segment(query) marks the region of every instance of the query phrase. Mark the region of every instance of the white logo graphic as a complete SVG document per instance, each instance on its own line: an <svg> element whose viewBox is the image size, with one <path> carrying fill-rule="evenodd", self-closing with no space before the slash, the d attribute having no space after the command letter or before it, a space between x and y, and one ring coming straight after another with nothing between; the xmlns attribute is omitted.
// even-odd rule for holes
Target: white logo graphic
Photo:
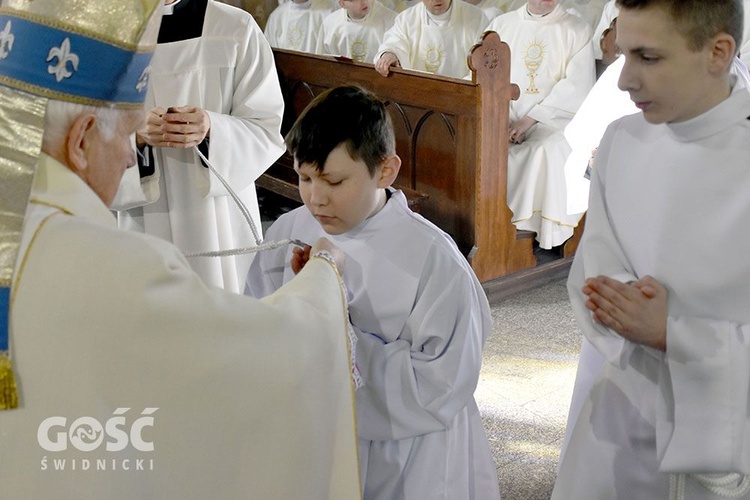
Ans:
<svg viewBox="0 0 750 500"><path fill-rule="evenodd" d="M6 58L12 49L14 41L14 36L11 32L12 27L10 19L6 24L4 29L0 33L0 59Z"/></svg>
<svg viewBox="0 0 750 500"><path fill-rule="evenodd" d="M139 418L135 419L129 427L125 414L131 408L118 408L113 412L113 416L106 421L103 426L96 418L85 416L78 418L67 427L67 418L60 416L54 416L46 419L39 425L37 435L38 443L44 450L52 452L59 452L68 450L69 445L79 451L90 452L99 449L104 442L106 451L113 452L124 450L129 444L136 450L142 452L150 452L154 450L154 443L144 440L143 432L146 427L153 427L154 423L153 415L159 408L145 408Z"/></svg>
<svg viewBox="0 0 750 500"><path fill-rule="evenodd" d="M69 78L73 73L67 69L68 62L72 65L73 71L77 71L79 60L78 56L70 51L70 40L66 37L60 47L54 47L50 50L46 61L49 62L57 58L57 64L51 64L48 68L48 72L55 75L57 83L58 82L65 78Z"/></svg>

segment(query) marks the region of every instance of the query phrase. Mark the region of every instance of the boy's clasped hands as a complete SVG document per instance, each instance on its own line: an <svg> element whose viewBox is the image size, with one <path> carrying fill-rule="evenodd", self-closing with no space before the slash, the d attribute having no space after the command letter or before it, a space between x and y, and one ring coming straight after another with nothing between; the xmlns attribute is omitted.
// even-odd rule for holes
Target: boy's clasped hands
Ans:
<svg viewBox="0 0 750 500"><path fill-rule="evenodd" d="M591 311L596 322L611 329L626 339L662 351L666 351L667 289L650 275L634 282L624 283L606 276L598 276L586 280L582 291L586 298L585 306Z"/></svg>

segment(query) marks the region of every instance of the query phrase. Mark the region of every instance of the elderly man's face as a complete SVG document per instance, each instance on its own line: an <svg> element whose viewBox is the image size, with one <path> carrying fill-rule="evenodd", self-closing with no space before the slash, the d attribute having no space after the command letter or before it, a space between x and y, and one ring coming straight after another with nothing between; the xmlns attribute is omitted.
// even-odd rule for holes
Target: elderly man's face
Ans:
<svg viewBox="0 0 750 500"><path fill-rule="evenodd" d="M530 13L538 15L544 15L549 13L555 8L558 3L558 0L528 0L528 4L527 7Z"/></svg>
<svg viewBox="0 0 750 500"><path fill-rule="evenodd" d="M450 7L452 0L423 0L424 5L431 14L436 15L440 15L446 12Z"/></svg>
<svg viewBox="0 0 750 500"><path fill-rule="evenodd" d="M131 136L141 124L144 118L142 109L122 112L122 119L118 121L113 138L104 138L96 124L89 132L89 140L86 150L87 168L78 174L108 207L112 203L118 190L121 179L126 169L136 164L135 153L131 141Z"/></svg>

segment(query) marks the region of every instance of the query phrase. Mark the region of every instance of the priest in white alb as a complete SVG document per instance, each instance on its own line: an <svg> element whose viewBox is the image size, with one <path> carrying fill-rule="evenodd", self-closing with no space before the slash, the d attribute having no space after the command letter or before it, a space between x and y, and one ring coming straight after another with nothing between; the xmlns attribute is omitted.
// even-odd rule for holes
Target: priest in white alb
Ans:
<svg viewBox="0 0 750 500"><path fill-rule="evenodd" d="M511 48L511 81L519 85L521 92L520 98L510 104L510 129L507 137L501 138L510 142L508 162L508 204L513 213L513 222L518 229L533 231L541 248L549 249L560 245L570 238L581 217L582 213L568 214L568 195L564 167L570 149L562 132L594 84L594 61L591 43L591 29L583 19L566 11L564 6L556 0L529 0L523 7L496 18L487 29L496 31Z"/></svg>
<svg viewBox="0 0 750 500"><path fill-rule="evenodd" d="M257 244L253 232L227 190L201 160L196 149L201 151L247 207L260 239L260 216L254 181L284 152L280 130L283 111L283 101L271 49L253 18L245 11L211 0L167 0L157 46L150 70L150 83L146 99L147 121L135 136L139 152L139 168L130 170L125 177L121 191L113 207L118 211L119 227L158 236L173 243L184 252L204 252L246 247ZM239 293L251 260L249 254L217 258L190 258L191 266L208 284Z"/></svg>

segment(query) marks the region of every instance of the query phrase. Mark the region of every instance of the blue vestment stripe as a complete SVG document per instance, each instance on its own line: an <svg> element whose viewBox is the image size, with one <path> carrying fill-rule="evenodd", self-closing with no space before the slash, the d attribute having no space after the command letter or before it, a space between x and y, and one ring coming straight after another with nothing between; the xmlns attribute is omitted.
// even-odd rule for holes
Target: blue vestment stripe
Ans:
<svg viewBox="0 0 750 500"><path fill-rule="evenodd" d="M0 74L13 80L63 94L87 99L117 103L141 103L146 99L147 71L153 52L138 53L78 34L36 23L25 19L7 15L0 15Z"/></svg>
<svg viewBox="0 0 750 500"><path fill-rule="evenodd" d="M2 287L0 290L0 352L7 351L9 346L9 319L10 297L10 288L6 287Z"/></svg>

